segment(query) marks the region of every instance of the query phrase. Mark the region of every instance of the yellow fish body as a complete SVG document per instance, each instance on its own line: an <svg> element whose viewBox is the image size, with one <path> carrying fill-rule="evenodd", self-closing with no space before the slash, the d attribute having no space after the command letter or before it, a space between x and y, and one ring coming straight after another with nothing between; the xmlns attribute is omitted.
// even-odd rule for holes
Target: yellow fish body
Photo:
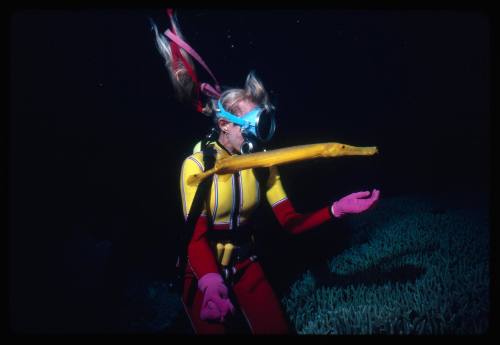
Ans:
<svg viewBox="0 0 500 345"><path fill-rule="evenodd" d="M219 175L230 174L240 170L244 170L254 168L262 168L286 164L308 160L316 158L325 158L345 156L354 156L358 155L367 156L377 154L378 150L376 146L368 147L358 147L339 143L331 142L329 143L324 143L294 146L285 148L262 152L253 153L241 155L227 156L216 161L214 168L204 172L190 176L187 182L191 185L197 185L205 178L215 173Z"/></svg>

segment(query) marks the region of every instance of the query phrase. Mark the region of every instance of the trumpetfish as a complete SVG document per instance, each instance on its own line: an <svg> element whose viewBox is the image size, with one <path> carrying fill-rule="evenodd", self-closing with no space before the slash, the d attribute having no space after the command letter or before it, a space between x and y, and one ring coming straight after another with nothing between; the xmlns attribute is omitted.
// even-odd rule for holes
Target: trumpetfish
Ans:
<svg viewBox="0 0 500 345"><path fill-rule="evenodd" d="M377 146L363 147L353 146L341 143L331 142L314 144L301 145L272 150L241 155L225 156L217 160L213 168L201 173L190 176L187 182L190 185L197 185L204 179L214 174L222 175L225 174L231 174L237 171L254 168L262 168L293 163L318 158L326 158L346 156L370 156L379 152Z"/></svg>

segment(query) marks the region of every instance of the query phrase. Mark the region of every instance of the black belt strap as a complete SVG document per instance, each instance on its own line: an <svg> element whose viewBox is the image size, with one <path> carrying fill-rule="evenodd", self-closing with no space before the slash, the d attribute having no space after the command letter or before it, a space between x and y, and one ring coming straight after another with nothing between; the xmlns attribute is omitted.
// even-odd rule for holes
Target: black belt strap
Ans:
<svg viewBox="0 0 500 345"><path fill-rule="evenodd" d="M252 241L252 236L253 232L252 232L250 227L241 227L236 229L230 230L218 230L210 229L207 233L207 238L209 241L222 242L228 241L236 245L242 245Z"/></svg>
<svg viewBox="0 0 500 345"><path fill-rule="evenodd" d="M182 280L187 262L187 251L189 242L192 237L196 223L203 209L205 200L211 186L213 178L213 174L210 178L206 178L201 181L198 187L192 202L184 228L180 235L180 253L177 259L176 272L176 290L180 293L182 293L183 287ZM213 147L204 145L202 142L203 151L204 167L206 171L212 168L215 164L216 151Z"/></svg>

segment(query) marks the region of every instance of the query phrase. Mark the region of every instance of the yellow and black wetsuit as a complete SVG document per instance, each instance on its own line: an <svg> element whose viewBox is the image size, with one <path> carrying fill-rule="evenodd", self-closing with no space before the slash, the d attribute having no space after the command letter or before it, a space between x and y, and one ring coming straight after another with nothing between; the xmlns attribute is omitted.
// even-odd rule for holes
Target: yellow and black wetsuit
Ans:
<svg viewBox="0 0 500 345"><path fill-rule="evenodd" d="M312 228L332 218L329 206L308 214L300 214L295 211L283 188L277 167L270 167L270 172L265 186L260 186L252 169L241 170L233 174L214 175L210 191L206 197L204 208L196 223L194 231L188 247L188 264L186 268L182 301L195 333L223 333L225 329L223 324L206 322L200 318L200 312L203 301L203 293L196 288L198 279L209 273L221 273L221 268L215 243L210 239L210 234L227 235L243 232L261 200L265 197L271 206L278 220L283 227L293 233L298 233ZM275 296L260 264L250 256L241 261L237 261L232 268L238 272L238 278L232 281L232 290L249 326L254 334L288 333L288 325L278 300ZM186 158L183 163L180 182L183 212L186 219L195 195L197 187L187 183L189 177L204 171L203 152L197 152ZM216 151L216 160L226 157L231 154L218 142L210 143Z"/></svg>
<svg viewBox="0 0 500 345"><path fill-rule="evenodd" d="M245 225L250 219L252 214L259 204L261 200L261 189L252 169L247 169L235 174L214 175L211 191L209 196L208 211L206 206L202 213L205 217L209 213L214 227L230 229ZM188 185L187 180L188 176L196 174L204 170L203 157L203 152L197 152L187 158L183 165L181 175L181 185L182 203L184 216L187 220L187 211L190 209L197 187ZM268 182L268 186L264 189L265 195L270 205L274 206L288 198L282 186L278 172L277 167L272 167ZM231 154L221 145L217 141L212 145L216 151L216 160ZM235 205L236 199L239 199L239 205ZM233 218L236 224L233 224Z"/></svg>
<svg viewBox="0 0 500 345"><path fill-rule="evenodd" d="M217 272L217 264L213 256L214 250L207 241L206 234L209 224L216 230L229 230L246 226L264 196L272 208L278 220L283 227L293 233L298 233L312 228L332 218L330 207L325 207L315 212L307 214L300 214L295 211L283 188L277 167L270 167L270 173L265 187L260 185L252 169L241 170L234 174L214 175L211 188L201 215L196 225L188 250L188 255L190 266L198 277L210 272ZM183 213L187 220L187 213L191 206L197 187L188 184L187 181L190 176L204 171L203 152L196 152L185 159L182 166L180 181ZM216 152L216 160L232 155L219 143L214 141L212 145Z"/></svg>

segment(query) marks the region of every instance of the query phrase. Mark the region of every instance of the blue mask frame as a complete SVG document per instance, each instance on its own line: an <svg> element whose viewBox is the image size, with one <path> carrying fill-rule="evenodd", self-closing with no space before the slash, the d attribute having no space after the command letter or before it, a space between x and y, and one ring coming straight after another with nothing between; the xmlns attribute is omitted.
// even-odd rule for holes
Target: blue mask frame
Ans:
<svg viewBox="0 0 500 345"><path fill-rule="evenodd" d="M258 128L260 117L265 111L260 107L256 107L247 113L240 117L237 116L225 110L219 98L218 103L218 107L217 116L222 117L235 124L240 126L243 132L252 135L260 140L265 142L270 140L274 133L275 129L275 121L273 113L268 113L271 118L271 127L267 137L262 137L262 133L259 133Z"/></svg>

